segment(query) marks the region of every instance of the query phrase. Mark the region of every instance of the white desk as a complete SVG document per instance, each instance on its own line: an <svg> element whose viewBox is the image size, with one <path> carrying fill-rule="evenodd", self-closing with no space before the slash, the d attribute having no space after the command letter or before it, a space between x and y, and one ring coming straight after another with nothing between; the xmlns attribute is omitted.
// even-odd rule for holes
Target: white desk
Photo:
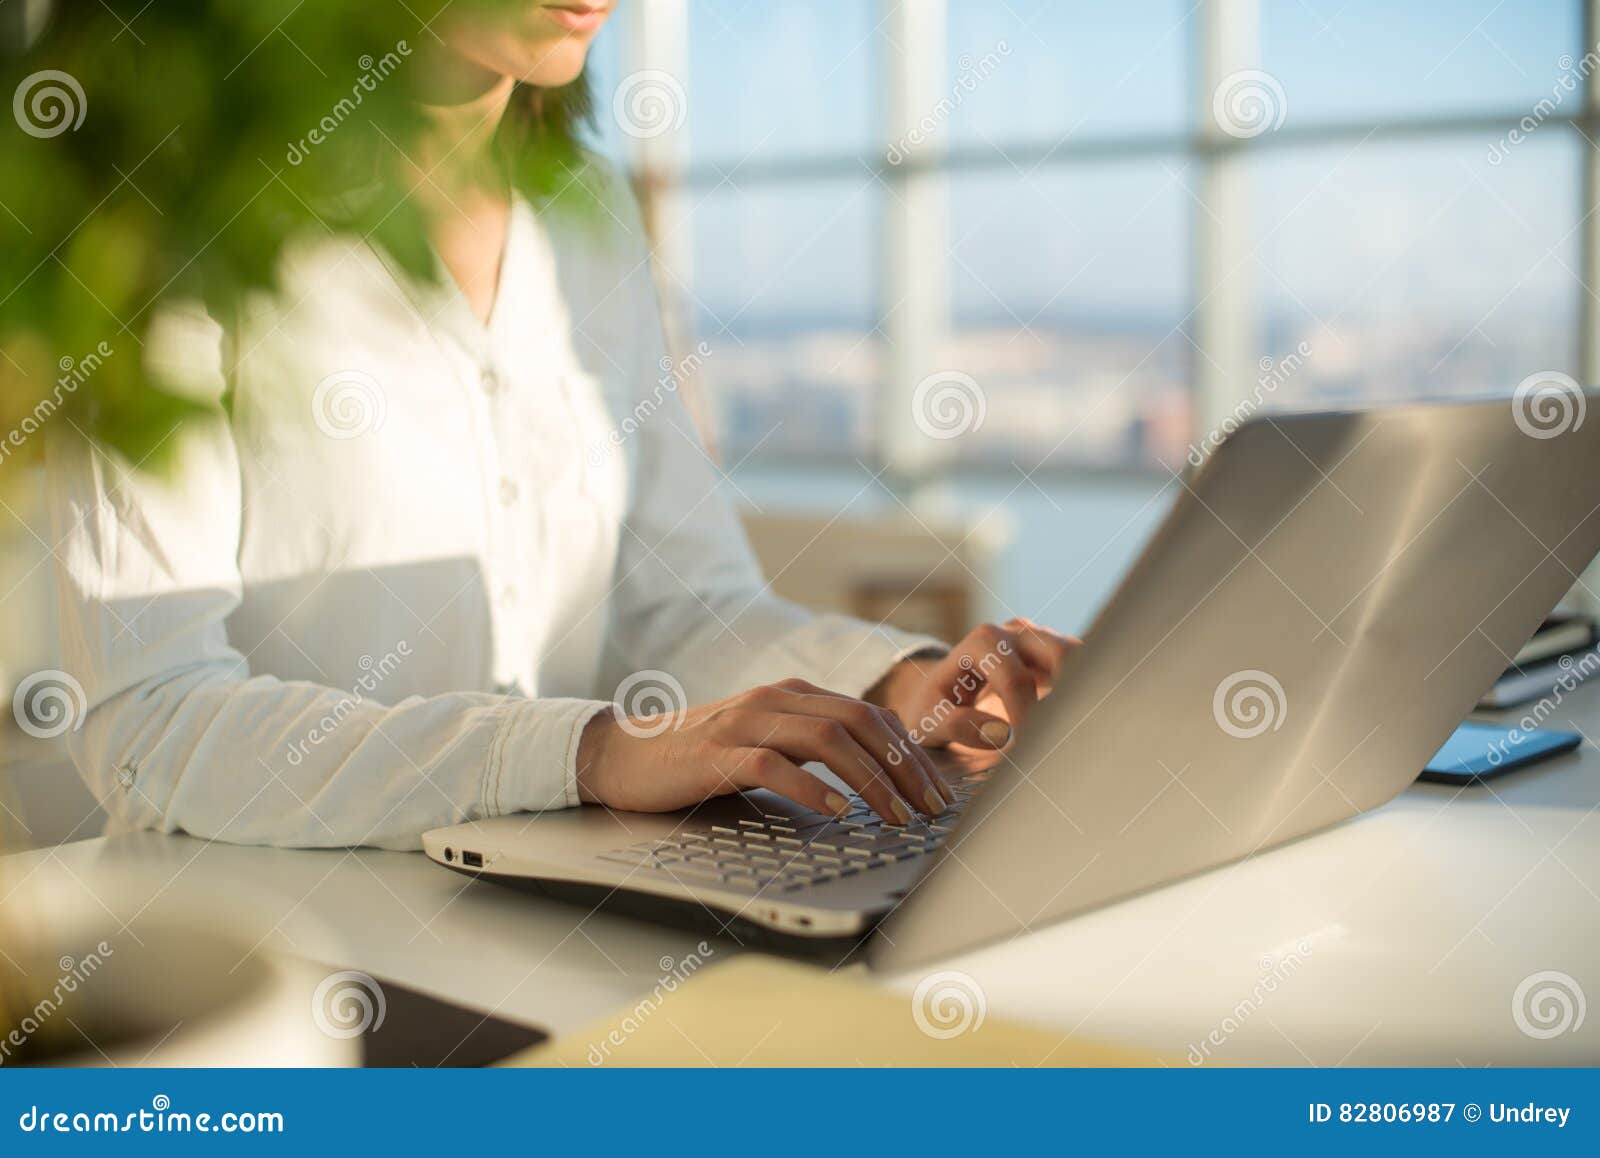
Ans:
<svg viewBox="0 0 1600 1158"><path fill-rule="evenodd" d="M1600 753L1589 743L1582 751L1473 789L1418 785L1384 808L1323 834L947 963L978 980L989 1010L1159 1052L1179 1063L1215 1029L1223 1040L1208 1051L1216 1063L1361 1064L1544 1064L1600 1061L1600 1008L1589 1012L1580 1028L1543 1040L1523 1033L1512 1015L1512 997L1524 977L1553 969L1574 978L1589 1001L1600 998ZM561 905L446 873L414 854L256 849L141 833L16 854L0 863L0 889L49 905L103 907L136 930L145 918L218 905L266 945L330 965L361 970L561 1033L640 998L700 937ZM1600 686L1590 686L1548 722L1600 738ZM884 979L909 991L921 975Z"/></svg>

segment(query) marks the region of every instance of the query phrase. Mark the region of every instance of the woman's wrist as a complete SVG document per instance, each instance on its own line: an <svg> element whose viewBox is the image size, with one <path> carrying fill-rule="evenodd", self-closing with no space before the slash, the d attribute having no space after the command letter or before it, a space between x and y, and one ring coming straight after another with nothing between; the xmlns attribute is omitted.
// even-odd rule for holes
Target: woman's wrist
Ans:
<svg viewBox="0 0 1600 1158"><path fill-rule="evenodd" d="M575 781L580 801L584 803L600 803L604 801L604 794L600 786L610 740L617 730L614 711L601 711L594 714L586 723L580 737L576 755Z"/></svg>
<svg viewBox="0 0 1600 1158"><path fill-rule="evenodd" d="M896 705L908 702L910 690L922 685L928 678L929 672L937 660L930 656L917 655L900 660L875 684L861 696L868 703L894 710Z"/></svg>

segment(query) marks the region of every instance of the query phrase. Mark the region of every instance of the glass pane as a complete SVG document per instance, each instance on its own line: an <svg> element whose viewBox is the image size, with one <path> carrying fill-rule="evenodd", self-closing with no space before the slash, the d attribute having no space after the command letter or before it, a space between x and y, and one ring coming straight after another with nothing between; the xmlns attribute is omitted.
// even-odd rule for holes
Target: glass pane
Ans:
<svg viewBox="0 0 1600 1158"><path fill-rule="evenodd" d="M1509 393L1526 375L1547 370L1576 373L1576 307L1584 290L1578 279L1579 157L1575 132L1551 125L1492 165L1487 159L1488 140L1472 137L1277 151L1259 156L1252 176L1264 365L1278 361L1269 405L1369 404L1383 399ZM1304 350L1303 364L1279 362L1298 349Z"/></svg>
<svg viewBox="0 0 1600 1158"><path fill-rule="evenodd" d="M860 0L808 0L807 4L719 0L690 0L689 15L688 133L691 162L731 166L747 159L868 153L877 127L877 71L883 37L880 6Z"/></svg>
<svg viewBox="0 0 1600 1158"><path fill-rule="evenodd" d="M623 33L620 20L613 16L602 28L591 45L584 72L594 104L593 127L587 141L595 151L614 164L625 166L631 160L626 145L629 139L622 133L612 108L612 103L622 76L621 44Z"/></svg>
<svg viewBox="0 0 1600 1158"><path fill-rule="evenodd" d="M867 174L859 178L820 180L740 190L724 184L713 191L687 190L693 241L693 299L697 333L715 350L704 366L726 459L734 459L754 448L759 455L860 456L869 454L869 427L880 362L875 272L882 188Z"/></svg>
<svg viewBox="0 0 1600 1158"><path fill-rule="evenodd" d="M1522 113L1550 95L1561 74L1574 68L1573 53L1581 54L1581 0L1462 0L1444 5L1433 0L1351 0L1347 3L1319 0L1313 3L1262 3L1262 64L1284 87L1288 125L1330 120L1410 117L1433 113L1487 111Z"/></svg>
<svg viewBox="0 0 1600 1158"><path fill-rule="evenodd" d="M1066 5L1054 0L957 0L948 6L949 135L953 145L1053 143L1064 138L1137 132L1179 132L1188 123L1185 106L1194 4L1170 0L1127 5Z"/></svg>
<svg viewBox="0 0 1600 1158"><path fill-rule="evenodd" d="M940 363L971 376L983 392L986 410L981 427L949 441L957 456L1010 460L1029 466L1043 459L1116 464L1147 464L1168 458L1189 438L1188 343L1180 329L1188 310L1189 165L1177 155L1164 160L951 175L951 246L952 337Z"/></svg>

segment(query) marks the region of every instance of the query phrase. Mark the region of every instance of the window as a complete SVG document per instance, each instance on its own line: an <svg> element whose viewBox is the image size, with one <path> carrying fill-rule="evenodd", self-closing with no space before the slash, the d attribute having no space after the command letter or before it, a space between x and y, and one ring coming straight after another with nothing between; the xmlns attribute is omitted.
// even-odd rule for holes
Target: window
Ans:
<svg viewBox="0 0 1600 1158"><path fill-rule="evenodd" d="M1186 128L1191 29L1187 15L1193 4L1162 0L1126 5L1068 5L1055 0L957 0L947 5L945 72L953 86L968 77L961 103L950 118L949 137L952 146L1030 146L1046 148L1066 139L1101 139L1153 133L1178 134Z"/></svg>
<svg viewBox="0 0 1600 1158"><path fill-rule="evenodd" d="M1600 182L1600 103L1586 103L1597 56L1595 0L1260 4L1155 0L1135 5L1066 5L1044 0L843 0L775 5L733 0L662 0L639 6L596 64L602 122L620 78L654 68L682 87L681 124L657 135L607 133L669 223L663 247L678 311L716 351L705 367L725 457L763 462L834 457L903 469L902 477L1013 463L1021 471L1110 466L1165 474L1201 430L1254 389L1261 367L1294 361L1273 387L1272 406L1348 405L1410 397L1503 393L1537 370L1600 377L1600 300L1584 286L1600 262L1600 230L1583 226ZM982 423L940 445L931 463L897 464L915 421L907 335L929 368L962 372L982 391Z"/></svg>
<svg viewBox="0 0 1600 1158"><path fill-rule="evenodd" d="M1575 133L1553 133L1524 142L1499 166L1487 163L1482 142L1475 135L1373 143L1354 153L1341 144L1275 151L1259 157L1251 172L1254 236L1259 262L1261 357L1264 365L1301 351L1271 398L1274 405L1358 406L1399 397L1446 397L1505 393L1537 369L1576 375L1580 258L1577 232L1580 166Z"/></svg>
<svg viewBox="0 0 1600 1158"><path fill-rule="evenodd" d="M950 335L937 362L969 374L984 390L986 411L982 425L951 442L957 456L1022 464L1069 461L1109 465L1149 460L1188 442L1187 360L1190 347L1183 333L1189 281L1187 239L1189 166L1182 155L1154 159L1040 168L1039 172L987 169L952 174L950 181Z"/></svg>
<svg viewBox="0 0 1600 1158"><path fill-rule="evenodd" d="M1449 116L1467 112L1518 116L1548 93L1561 57L1572 55L1581 43L1582 4L1573 0L1523 0L1511 5L1494 0L1457 0L1446 6L1419 0L1342 0L1338 3L1265 3L1261 5L1261 67L1284 85L1294 123L1301 124Z"/></svg>
<svg viewBox="0 0 1600 1158"><path fill-rule="evenodd" d="M688 153L691 164L722 174L762 160L866 156L876 146L882 46L881 13L876 4L853 0L807 0L806 4L718 0L694 0L688 5L687 38Z"/></svg>
<svg viewBox="0 0 1600 1158"><path fill-rule="evenodd" d="M820 178L797 185L760 183L747 190L731 183L689 191L687 213L692 240L692 278L682 292L691 302L694 331L714 351L702 367L725 456L871 458L875 395L882 375L876 277L876 245L883 189L868 173Z"/></svg>

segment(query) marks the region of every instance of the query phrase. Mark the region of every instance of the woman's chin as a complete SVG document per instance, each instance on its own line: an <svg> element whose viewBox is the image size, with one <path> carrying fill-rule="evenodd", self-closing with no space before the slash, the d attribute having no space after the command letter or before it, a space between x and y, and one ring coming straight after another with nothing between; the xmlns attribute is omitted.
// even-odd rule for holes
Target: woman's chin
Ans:
<svg viewBox="0 0 1600 1158"><path fill-rule="evenodd" d="M572 83L581 73L585 64L591 36L576 34L535 37L460 28L452 30L447 41L452 49L477 67L539 88L553 88Z"/></svg>
<svg viewBox="0 0 1600 1158"><path fill-rule="evenodd" d="M512 70L512 75L523 82L542 88L560 87L576 80L584 68L589 45L589 37L572 35L553 41L545 41L531 47L523 54L522 67Z"/></svg>

